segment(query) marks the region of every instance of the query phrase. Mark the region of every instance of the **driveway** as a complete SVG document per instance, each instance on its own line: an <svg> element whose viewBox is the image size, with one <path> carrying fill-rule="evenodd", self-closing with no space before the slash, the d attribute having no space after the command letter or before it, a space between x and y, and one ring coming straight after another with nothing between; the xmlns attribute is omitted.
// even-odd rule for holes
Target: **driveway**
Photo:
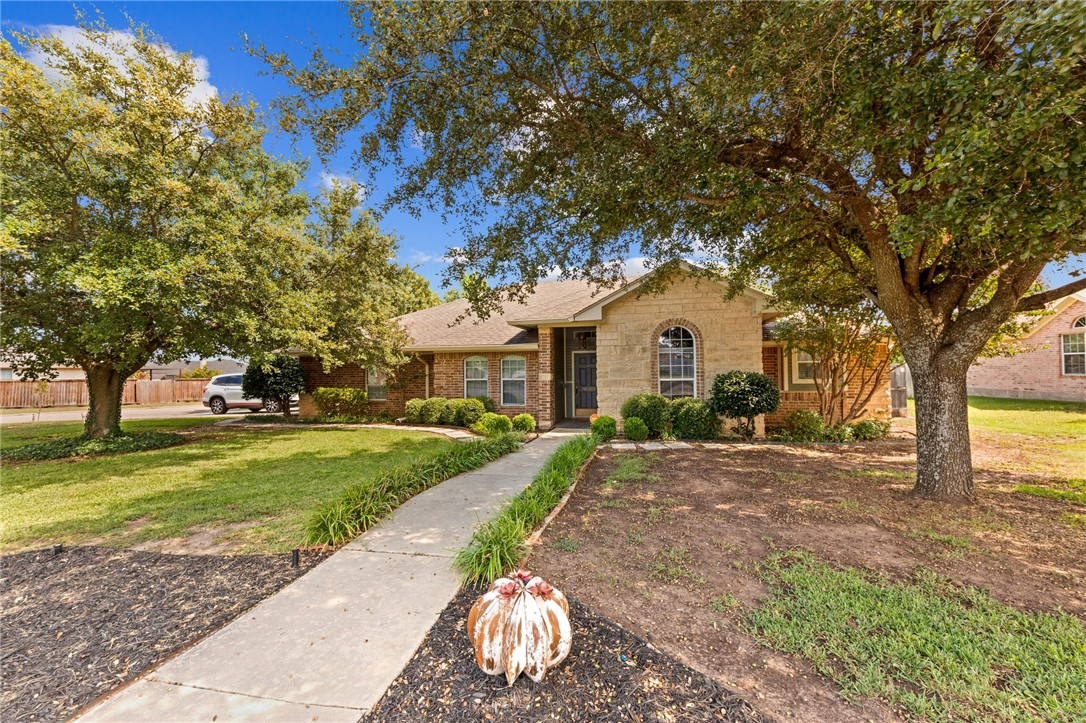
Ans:
<svg viewBox="0 0 1086 723"><path fill-rule="evenodd" d="M122 407L122 420L144 419L193 418L213 416L210 411L199 403L182 403L165 405L130 405ZM49 422L72 421L82 421L86 410L69 408L57 411L51 411L47 408L40 413L23 410L0 410L0 421L3 425L29 423L34 421ZM240 416L250 413L246 410L235 409L228 412L223 418Z"/></svg>

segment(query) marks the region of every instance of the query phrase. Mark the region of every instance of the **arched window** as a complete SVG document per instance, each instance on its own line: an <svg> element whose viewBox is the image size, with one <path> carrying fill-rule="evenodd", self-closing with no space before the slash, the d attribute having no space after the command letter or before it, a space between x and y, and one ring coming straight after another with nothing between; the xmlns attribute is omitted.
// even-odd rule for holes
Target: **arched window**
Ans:
<svg viewBox="0 0 1086 723"><path fill-rule="evenodd" d="M673 326L664 331L658 339L659 393L670 399L696 396L696 344L694 336L689 330L681 326Z"/></svg>
<svg viewBox="0 0 1086 723"><path fill-rule="evenodd" d="M1086 316L1083 316L1076 319L1072 324L1072 328L1086 328Z"/></svg>
<svg viewBox="0 0 1086 723"><path fill-rule="evenodd" d="M502 357L501 366L501 402L503 406L526 406L526 372L527 368L526 361L523 357L515 356Z"/></svg>
<svg viewBox="0 0 1086 723"><path fill-rule="evenodd" d="M485 397L489 396L488 380L489 368L488 360L483 357L467 357L464 361L464 398L477 397Z"/></svg>

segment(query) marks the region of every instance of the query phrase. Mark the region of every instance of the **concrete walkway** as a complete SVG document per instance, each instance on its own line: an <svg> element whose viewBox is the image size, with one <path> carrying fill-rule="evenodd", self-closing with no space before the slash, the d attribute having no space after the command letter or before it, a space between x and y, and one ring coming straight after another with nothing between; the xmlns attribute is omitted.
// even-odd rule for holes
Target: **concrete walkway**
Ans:
<svg viewBox="0 0 1086 723"><path fill-rule="evenodd" d="M407 501L387 520L331 556L328 560L209 637L89 710L80 720L121 722L172 721L317 721L330 723L358 721L377 701L413 655L437 617L458 590L460 581L451 568L451 558L469 539L476 524L496 512L504 501L527 486L556 447L576 431L561 430L544 434L518 451L470 473L459 475Z"/></svg>

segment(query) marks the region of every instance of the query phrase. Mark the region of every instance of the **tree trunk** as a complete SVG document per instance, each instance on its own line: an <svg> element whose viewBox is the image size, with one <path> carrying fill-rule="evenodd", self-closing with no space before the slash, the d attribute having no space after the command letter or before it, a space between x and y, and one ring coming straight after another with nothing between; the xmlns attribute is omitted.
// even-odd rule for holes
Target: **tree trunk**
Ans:
<svg viewBox="0 0 1086 723"><path fill-rule="evenodd" d="M111 366L84 366L89 399L89 409L85 420L84 435L90 438L102 438L120 435L121 404L123 388L127 375L121 373Z"/></svg>
<svg viewBox="0 0 1086 723"><path fill-rule="evenodd" d="M917 454L917 478L913 494L926 499L956 501L974 501L974 491L968 418L966 375L968 365L948 364L938 354L927 364L910 360L909 365L913 378L916 400Z"/></svg>
<svg viewBox="0 0 1086 723"><path fill-rule="evenodd" d="M282 406L282 413L285 418L291 418L290 400L290 396L283 397L279 399Z"/></svg>

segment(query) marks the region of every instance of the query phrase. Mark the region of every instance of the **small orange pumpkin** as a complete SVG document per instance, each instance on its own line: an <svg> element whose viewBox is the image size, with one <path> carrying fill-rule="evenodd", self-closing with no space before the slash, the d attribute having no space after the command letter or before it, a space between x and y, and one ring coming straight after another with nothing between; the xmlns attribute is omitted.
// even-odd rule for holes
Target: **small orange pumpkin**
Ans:
<svg viewBox="0 0 1086 723"><path fill-rule="evenodd" d="M549 670L564 660L571 650L572 638L568 602L562 593L526 570L519 570L510 578L498 578L473 606L468 615L467 630L479 667L490 676L504 674L510 686L522 672L535 682L541 681Z"/></svg>
<svg viewBox="0 0 1086 723"><path fill-rule="evenodd" d="M595 422L598 419L600 415L598 414L592 414L589 418L589 420L590 424Z"/></svg>

